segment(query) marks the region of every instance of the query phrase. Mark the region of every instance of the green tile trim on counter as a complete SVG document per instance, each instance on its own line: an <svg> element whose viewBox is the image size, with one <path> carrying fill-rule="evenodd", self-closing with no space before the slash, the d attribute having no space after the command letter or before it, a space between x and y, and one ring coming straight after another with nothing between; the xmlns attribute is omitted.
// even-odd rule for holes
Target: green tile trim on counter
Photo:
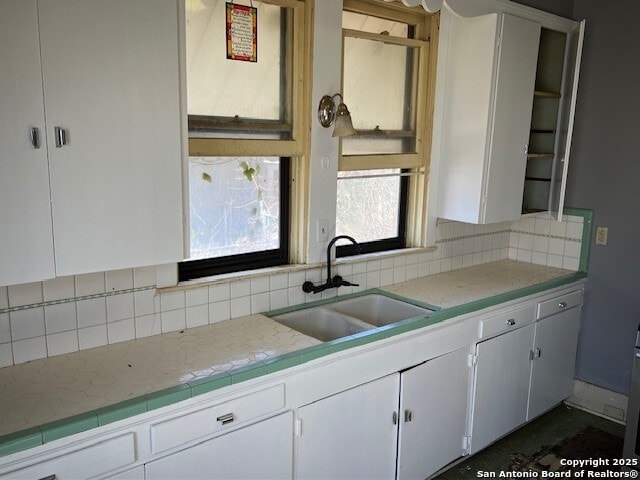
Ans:
<svg viewBox="0 0 640 480"><path fill-rule="evenodd" d="M587 271L589 262L593 223L594 211L590 209L564 208L563 213L568 215L579 216L583 217L583 227L581 245L581 250L579 266L579 270L583 272Z"/></svg>
<svg viewBox="0 0 640 480"><path fill-rule="evenodd" d="M267 368L267 373L271 373L279 371L299 365L301 363L300 358L299 352L295 351L281 355L271 358L263 360L263 362Z"/></svg>
<svg viewBox="0 0 640 480"><path fill-rule="evenodd" d="M146 398L143 396L126 400L113 405L100 408L95 410L98 418L98 424L101 426L128 418L132 416L147 412L147 403Z"/></svg>
<svg viewBox="0 0 640 480"><path fill-rule="evenodd" d="M200 395L231 385L231 376L228 372L223 372L195 380L189 381L188 384L191 388L192 392L192 396Z"/></svg>
<svg viewBox="0 0 640 480"><path fill-rule="evenodd" d="M152 393L145 395L147 406L147 410L151 411L151 410L167 406L192 397L191 387L188 383L171 387Z"/></svg>
<svg viewBox="0 0 640 480"><path fill-rule="evenodd" d="M0 437L0 456L4 456L41 445L43 444L42 432L38 426L20 431Z"/></svg>
<svg viewBox="0 0 640 480"><path fill-rule="evenodd" d="M267 367L262 360L230 371L231 377L231 381L232 385L255 378L259 377L268 373Z"/></svg>
<svg viewBox="0 0 640 480"><path fill-rule="evenodd" d="M41 426L43 442L46 443L68 436L98 427L98 417L95 411L90 411L70 417L55 421Z"/></svg>
<svg viewBox="0 0 640 480"><path fill-rule="evenodd" d="M329 355L331 353L330 349L330 345L324 343L319 344L310 346L298 351L301 364L310 361Z"/></svg>

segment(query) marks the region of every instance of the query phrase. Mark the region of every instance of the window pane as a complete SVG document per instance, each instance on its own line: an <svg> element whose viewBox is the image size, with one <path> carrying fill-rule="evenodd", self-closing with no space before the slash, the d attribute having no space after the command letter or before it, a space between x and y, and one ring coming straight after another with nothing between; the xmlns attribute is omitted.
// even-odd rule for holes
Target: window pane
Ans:
<svg viewBox="0 0 640 480"><path fill-rule="evenodd" d="M238 61L226 59L226 21L224 0L186 0L186 31L188 112L190 116L210 116L217 117L266 120L278 123L288 123L289 115L287 109L290 102L286 86L288 82L284 73L287 62L284 44L287 30L286 9L273 5L255 2L258 17L257 34L257 62Z"/></svg>
<svg viewBox="0 0 640 480"><path fill-rule="evenodd" d="M409 28L409 24L358 13L345 11L343 14L343 28L379 34L386 34L397 37L408 38Z"/></svg>
<svg viewBox="0 0 640 480"><path fill-rule="evenodd" d="M413 82L417 51L414 47L392 45L372 40L346 37L344 41L343 91L345 101L351 112L354 128L360 132L357 137L345 137L342 142L342 153L347 155L352 154L377 153L405 153L415 151L415 141L413 101Z"/></svg>
<svg viewBox="0 0 640 480"><path fill-rule="evenodd" d="M369 178L356 178L359 176L393 174L400 174L400 169L378 170L339 172L338 176L336 234L341 235L350 235L361 243L390 238L398 237L400 202L400 176L392 176Z"/></svg>
<svg viewBox="0 0 640 480"><path fill-rule="evenodd" d="M189 165L191 242L191 259L208 258L276 249L280 247L280 157L190 157Z"/></svg>

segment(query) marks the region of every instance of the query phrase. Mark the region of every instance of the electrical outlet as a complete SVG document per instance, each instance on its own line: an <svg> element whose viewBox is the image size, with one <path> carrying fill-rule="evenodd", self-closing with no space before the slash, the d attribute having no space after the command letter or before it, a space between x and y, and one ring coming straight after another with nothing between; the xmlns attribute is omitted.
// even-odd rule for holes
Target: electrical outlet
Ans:
<svg viewBox="0 0 640 480"><path fill-rule="evenodd" d="M608 227L597 227L596 234L596 244L599 245L607 245L608 237Z"/></svg>

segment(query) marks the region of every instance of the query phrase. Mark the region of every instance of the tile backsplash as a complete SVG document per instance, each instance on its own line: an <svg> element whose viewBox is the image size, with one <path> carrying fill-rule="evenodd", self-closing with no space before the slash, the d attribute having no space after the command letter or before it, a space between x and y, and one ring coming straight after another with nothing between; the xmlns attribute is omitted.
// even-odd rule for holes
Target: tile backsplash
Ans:
<svg viewBox="0 0 640 480"><path fill-rule="evenodd" d="M189 289L157 293L156 285L163 283L155 266L58 278L48 281L0 288L0 367L158 334L190 328L333 296L339 293L334 289L323 292L321 296L303 293L301 286L306 280L321 282L327 271L321 267L277 269L237 279L232 278L203 286L196 285ZM541 215L524 217L519 220L488 225L475 225L438 219L436 229L436 250L428 252L409 252L338 263L337 273L360 286L340 288L341 295L506 258L578 271L581 248L583 217L568 216L560 223Z"/></svg>

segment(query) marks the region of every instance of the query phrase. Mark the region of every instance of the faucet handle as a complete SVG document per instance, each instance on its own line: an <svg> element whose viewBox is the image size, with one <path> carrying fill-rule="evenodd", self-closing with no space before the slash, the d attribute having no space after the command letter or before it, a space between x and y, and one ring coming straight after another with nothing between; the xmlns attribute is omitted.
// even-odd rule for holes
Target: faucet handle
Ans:
<svg viewBox="0 0 640 480"><path fill-rule="evenodd" d="M359 284L352 283L343 279L341 276L338 275L334 277L333 276L332 283L335 287L342 286L359 286Z"/></svg>

